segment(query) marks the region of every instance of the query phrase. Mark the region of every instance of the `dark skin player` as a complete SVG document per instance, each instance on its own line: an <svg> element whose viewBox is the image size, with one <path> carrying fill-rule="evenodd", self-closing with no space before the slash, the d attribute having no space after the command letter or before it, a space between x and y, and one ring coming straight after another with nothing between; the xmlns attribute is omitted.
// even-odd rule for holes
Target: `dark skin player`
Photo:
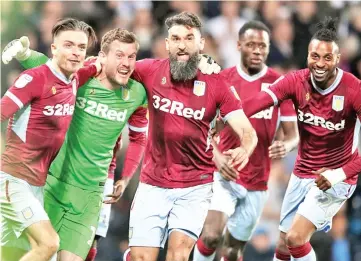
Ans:
<svg viewBox="0 0 361 261"><path fill-rule="evenodd" d="M238 38L237 47L241 54L241 63L242 70L251 76L257 74L266 66L265 62L269 53L270 37L268 32L264 30L249 28ZM225 213L213 210L209 210L202 232L201 239L208 248L216 248L222 237L223 231L227 223L228 217ZM276 140L269 148L269 157L273 159L285 157L286 153L296 146L298 142L297 122L281 122L281 126L284 133L284 140ZM237 170L230 164L227 156L214 148L214 160L217 168L224 178L235 182L239 174ZM224 255L229 261L237 260L239 251L243 251L246 241L240 241L234 238L227 229L224 238L224 244L223 246L225 251ZM222 124L220 121L217 125L217 132L223 128Z"/></svg>

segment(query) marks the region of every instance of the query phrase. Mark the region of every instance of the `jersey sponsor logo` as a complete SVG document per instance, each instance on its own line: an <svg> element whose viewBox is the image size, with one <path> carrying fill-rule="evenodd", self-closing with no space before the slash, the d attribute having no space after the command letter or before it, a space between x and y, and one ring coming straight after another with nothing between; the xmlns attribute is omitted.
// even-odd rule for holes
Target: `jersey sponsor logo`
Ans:
<svg viewBox="0 0 361 261"><path fill-rule="evenodd" d="M48 105L44 107L43 114L47 116L59 116L72 115L74 111L74 105L68 104L57 104L53 106L52 105Z"/></svg>
<svg viewBox="0 0 361 261"><path fill-rule="evenodd" d="M33 77L27 74L24 74L20 76L16 81L14 85L17 88L22 88L24 87L33 80Z"/></svg>
<svg viewBox="0 0 361 261"><path fill-rule="evenodd" d="M313 125L315 126L319 126L326 129L331 130L337 130L335 131L341 130L345 128L345 119L341 120L341 122L337 123L336 124L330 121L326 121L323 117L312 115L314 114L309 113L305 113L299 110L298 111L298 120L307 124Z"/></svg>
<svg viewBox="0 0 361 261"><path fill-rule="evenodd" d="M54 85L51 89L53 95L55 95L57 91L56 92L56 88Z"/></svg>
<svg viewBox="0 0 361 261"><path fill-rule="evenodd" d="M343 110L344 104L344 96L333 95L332 108L332 109L336 111L340 111Z"/></svg>
<svg viewBox="0 0 361 261"><path fill-rule="evenodd" d="M86 113L100 117L106 119L113 121L115 121L124 122L126 118L127 114L127 109L124 110L119 112L113 109L110 109L108 105L100 103L98 103L92 100L87 100L86 98L82 97L77 97L76 102L76 107L83 109Z"/></svg>
<svg viewBox="0 0 361 261"><path fill-rule="evenodd" d="M272 119L274 107L273 106L265 110L259 112L251 116L250 118L263 119Z"/></svg>
<svg viewBox="0 0 361 261"><path fill-rule="evenodd" d="M163 77L161 81L161 83L163 86L166 82L166 77Z"/></svg>
<svg viewBox="0 0 361 261"><path fill-rule="evenodd" d="M200 96L199 97L204 95L205 94L206 84L206 83L202 81L196 81L198 80L194 81L193 92L196 96Z"/></svg>
<svg viewBox="0 0 361 261"><path fill-rule="evenodd" d="M204 106L199 110L195 110L191 108L187 107L185 107L183 103L177 101L173 101L167 98L161 98L157 95L153 95L153 107L160 110L161 111L173 114L176 114L183 117L188 118L193 118L197 120L202 120L204 116L205 110Z"/></svg>

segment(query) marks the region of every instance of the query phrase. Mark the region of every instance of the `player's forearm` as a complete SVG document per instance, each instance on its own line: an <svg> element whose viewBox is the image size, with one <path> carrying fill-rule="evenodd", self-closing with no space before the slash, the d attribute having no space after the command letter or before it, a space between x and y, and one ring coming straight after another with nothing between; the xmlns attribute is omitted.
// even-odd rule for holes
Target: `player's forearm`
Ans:
<svg viewBox="0 0 361 261"><path fill-rule="evenodd" d="M122 135L120 135L113 149L113 155L108 171L108 178L114 180L114 174L116 167L117 154L120 149L121 149L122 145Z"/></svg>
<svg viewBox="0 0 361 261"><path fill-rule="evenodd" d="M127 149L124 164L122 175L122 178L127 177L131 178L135 173L139 165L144 153L146 141L146 136L145 132L141 132L137 133L132 131L130 133L130 142Z"/></svg>
<svg viewBox="0 0 361 261"><path fill-rule="evenodd" d="M32 68L45 64L49 59L47 56L42 53L32 50L30 56L26 59L18 62L26 69L28 69Z"/></svg>
<svg viewBox="0 0 361 261"><path fill-rule="evenodd" d="M333 186L341 182L360 174L361 172L361 158L359 155L358 157L349 162L343 166L339 168L335 169L327 170L321 173L322 177L323 176L330 182L331 186Z"/></svg>
<svg viewBox="0 0 361 261"><path fill-rule="evenodd" d="M299 142L299 138L297 137L291 137L287 139L285 139L283 140L286 151L286 153L287 153L295 149L296 148L297 148Z"/></svg>
<svg viewBox="0 0 361 261"><path fill-rule="evenodd" d="M250 98L243 101L243 110L247 117L250 117L257 113L270 107L271 106L275 106L274 101L271 96L267 93L262 91L263 92L258 93L255 97Z"/></svg>
<svg viewBox="0 0 361 261"><path fill-rule="evenodd" d="M253 128L246 128L242 130L244 131L243 132L240 137L241 142L241 146L246 150L249 157L251 156L258 142L258 138L256 132Z"/></svg>
<svg viewBox="0 0 361 261"><path fill-rule="evenodd" d="M11 117L19 110L19 106L13 102L13 101L9 96L5 94L0 103L1 105L0 109L1 111L1 122L3 122L7 120Z"/></svg>
<svg viewBox="0 0 361 261"><path fill-rule="evenodd" d="M211 145L212 143L213 149L213 154L214 156L217 155L221 154L222 152L218 149L218 145L216 141L212 138Z"/></svg>
<svg viewBox="0 0 361 261"><path fill-rule="evenodd" d="M97 65L92 64L91 65L81 68L80 68L76 74L78 78L79 82L79 87L80 87L86 83L89 79L89 78L93 77L97 74L98 70L96 66Z"/></svg>
<svg viewBox="0 0 361 261"><path fill-rule="evenodd" d="M281 120L280 130L282 131L283 136L281 139L285 149L286 154L296 148L299 142L299 135L297 123L295 120L291 120L283 121Z"/></svg>
<svg viewBox="0 0 361 261"><path fill-rule="evenodd" d="M361 157L359 156L353 160L349 162L345 165L342 168L342 169L344 173L346 178L350 178L360 174L361 172Z"/></svg>

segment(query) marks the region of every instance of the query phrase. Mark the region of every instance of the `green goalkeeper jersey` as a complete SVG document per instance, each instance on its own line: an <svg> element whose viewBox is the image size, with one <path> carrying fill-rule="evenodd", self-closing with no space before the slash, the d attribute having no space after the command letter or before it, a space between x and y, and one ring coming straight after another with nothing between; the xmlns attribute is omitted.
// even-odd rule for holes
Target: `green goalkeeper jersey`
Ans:
<svg viewBox="0 0 361 261"><path fill-rule="evenodd" d="M49 170L49 174L66 183L88 190L93 190L103 191L103 187L108 175L108 170L113 154L113 150L117 140L125 125L132 114L140 107L145 107L147 104L146 92L142 84L130 79L126 87L121 87L115 90L106 89L96 78L91 78L89 81L78 89L74 111L72 120L63 144L55 160L53 161ZM43 55L33 51L29 59L20 63L26 68L37 66L46 61ZM134 126L138 128L145 126Z"/></svg>

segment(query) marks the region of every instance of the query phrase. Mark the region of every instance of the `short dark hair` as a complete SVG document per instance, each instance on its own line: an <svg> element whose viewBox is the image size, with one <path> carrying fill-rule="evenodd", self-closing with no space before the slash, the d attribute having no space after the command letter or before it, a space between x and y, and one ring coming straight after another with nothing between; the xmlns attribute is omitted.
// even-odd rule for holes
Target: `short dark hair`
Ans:
<svg viewBox="0 0 361 261"><path fill-rule="evenodd" d="M53 39L63 31L83 31L88 37L89 42L89 46L94 45L97 41L96 33L95 32L91 26L84 22L73 18L65 18L57 21L57 23L53 26L52 31L52 35Z"/></svg>
<svg viewBox="0 0 361 261"><path fill-rule="evenodd" d="M116 28L109 31L102 37L101 46L101 51L108 53L109 49L109 46L113 41L118 40L119 42L126 43L135 43L138 51L139 47L139 43L135 34L124 29L118 28Z"/></svg>
<svg viewBox="0 0 361 261"><path fill-rule="evenodd" d="M267 32L270 37L271 34L270 29L265 24L260 21L254 20L253 20L244 24L240 29L238 35L239 37L243 36L245 32L249 29L259 30Z"/></svg>
<svg viewBox="0 0 361 261"><path fill-rule="evenodd" d="M176 25L181 25L188 26L193 28L197 28L200 31L202 27L202 23L199 17L196 15L192 13L188 12L182 12L182 13L169 17L166 19L165 24L168 30L173 26Z"/></svg>
<svg viewBox="0 0 361 261"><path fill-rule="evenodd" d="M335 42L337 45L339 40L338 38L337 31L337 24L338 20L336 17L335 19L331 17L325 17L325 18L322 22L317 23L315 27L317 31L316 31L311 39L311 40L316 39L321 41L330 42Z"/></svg>

